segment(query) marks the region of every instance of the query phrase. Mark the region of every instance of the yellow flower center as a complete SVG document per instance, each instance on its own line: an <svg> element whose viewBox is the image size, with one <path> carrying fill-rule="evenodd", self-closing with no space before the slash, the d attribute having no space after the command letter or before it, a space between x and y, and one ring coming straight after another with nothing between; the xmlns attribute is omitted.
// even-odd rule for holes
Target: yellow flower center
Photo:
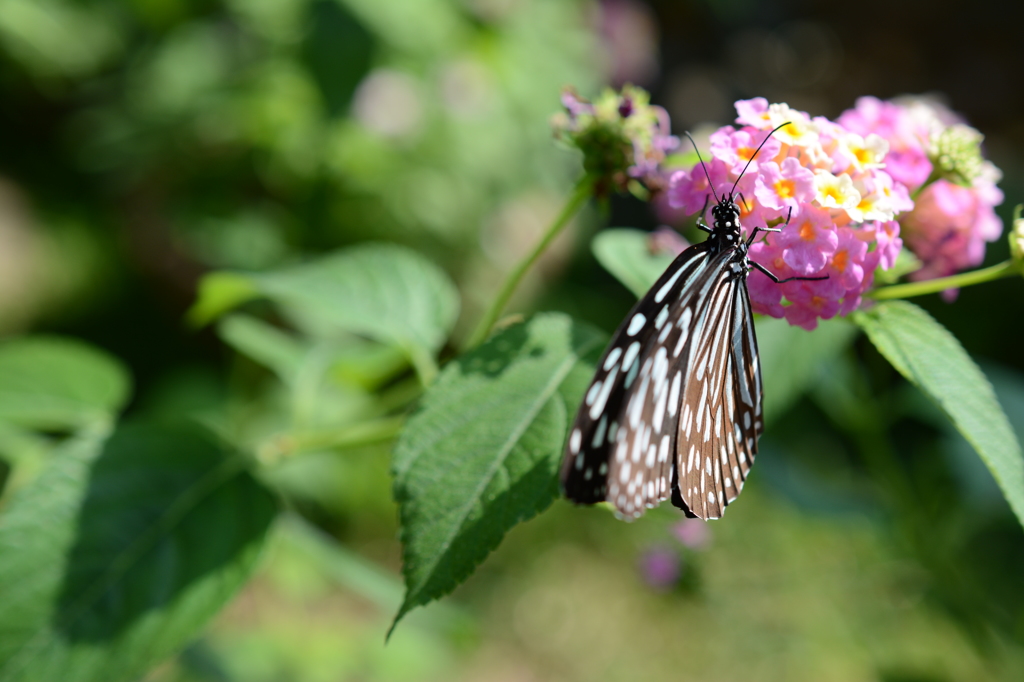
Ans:
<svg viewBox="0 0 1024 682"><path fill-rule="evenodd" d="M836 252L833 258L833 266L840 271L845 271L849 258L847 250L841 250Z"/></svg>
<svg viewBox="0 0 1024 682"><path fill-rule="evenodd" d="M780 179L774 184L774 188L778 196L783 199L793 198L795 191L795 181L788 179Z"/></svg>
<svg viewBox="0 0 1024 682"><path fill-rule="evenodd" d="M837 204L841 204L844 198L840 192L838 186L830 184L824 188L824 196L833 199Z"/></svg>
<svg viewBox="0 0 1024 682"><path fill-rule="evenodd" d="M814 227L810 221L805 221L799 229L799 234L800 238L806 241L813 241L815 237Z"/></svg>
<svg viewBox="0 0 1024 682"><path fill-rule="evenodd" d="M757 148L752 147L748 147L744 146L736 149L738 157L745 161L749 161L753 156Z"/></svg>
<svg viewBox="0 0 1024 682"><path fill-rule="evenodd" d="M873 155L868 149L864 148L859 148L853 150L855 157L860 164L865 164L873 162Z"/></svg>

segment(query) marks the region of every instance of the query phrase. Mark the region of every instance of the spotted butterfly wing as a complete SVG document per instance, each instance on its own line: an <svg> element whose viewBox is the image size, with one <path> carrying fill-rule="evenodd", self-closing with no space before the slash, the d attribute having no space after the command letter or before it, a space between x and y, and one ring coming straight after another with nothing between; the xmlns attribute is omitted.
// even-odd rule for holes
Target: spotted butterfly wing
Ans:
<svg viewBox="0 0 1024 682"><path fill-rule="evenodd" d="M761 385L749 299L745 284L747 270L745 245L740 246L737 221L732 243L724 245L724 229L718 236L684 251L629 313L609 344L569 433L560 479L567 497L578 503L610 502L622 516L633 517L669 498L693 517L718 518L740 491L755 454L760 427Z"/></svg>

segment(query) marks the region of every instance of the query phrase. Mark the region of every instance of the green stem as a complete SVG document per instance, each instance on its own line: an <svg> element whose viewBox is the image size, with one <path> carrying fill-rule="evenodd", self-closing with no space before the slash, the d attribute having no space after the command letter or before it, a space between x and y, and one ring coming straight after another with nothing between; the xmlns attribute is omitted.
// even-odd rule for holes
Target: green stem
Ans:
<svg viewBox="0 0 1024 682"><path fill-rule="evenodd" d="M887 286L868 292L867 296L876 300L900 299L940 292L949 289L953 289L978 284L1021 273L1022 267L1020 263L1011 260L990 267L942 278Z"/></svg>
<svg viewBox="0 0 1024 682"><path fill-rule="evenodd" d="M525 256L507 276L501 288L463 348L470 349L482 343L487 337L503 311L515 290L526 273L584 204L591 195L594 179L585 175L577 184L572 194L560 213L547 229L544 235L531 252Z"/></svg>
<svg viewBox="0 0 1024 682"><path fill-rule="evenodd" d="M916 189L910 193L911 200L915 201L925 189L939 179L940 175L935 171L934 166L932 171L928 178Z"/></svg>

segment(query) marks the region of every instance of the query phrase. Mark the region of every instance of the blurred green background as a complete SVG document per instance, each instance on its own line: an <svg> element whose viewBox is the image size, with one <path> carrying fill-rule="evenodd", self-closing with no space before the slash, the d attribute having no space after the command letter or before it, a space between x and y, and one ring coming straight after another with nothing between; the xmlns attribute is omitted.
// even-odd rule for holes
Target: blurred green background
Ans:
<svg viewBox="0 0 1024 682"><path fill-rule="evenodd" d="M952 11L924 2L829 5L798 1L710 0L0 0L0 334L45 333L79 337L123 359L136 382L129 418L194 414L257 452L289 512L275 529L256 578L189 648L146 678L154 681L519 680L875 680L886 682L1024 679L1024 537L989 475L966 443L861 339L818 368L812 388L770 426L749 491L697 541L674 510L663 508L628 526L602 511L563 504L517 529L455 596L411 615L385 647L384 634L401 598L396 520L388 476L389 434L289 449L271 437L288 418L335 425L407 404L418 392L407 368L385 349L359 347L337 374L330 400L301 409L302 396L268 369L243 318L198 331L184 321L201 276L213 270L269 271L370 239L409 245L446 269L463 295L455 336L464 339L506 273L556 214L579 170L579 159L552 143L548 121L565 84L592 95L604 84L637 83L670 111L675 132L729 123L735 98L760 96L833 118L862 95L938 94L987 136L986 153L1005 172L1003 218L1024 198L1024 70L1016 33L1024 7L982 2ZM513 301L514 311L561 309L611 331L633 301L629 293L598 266L587 246L594 231L606 225L652 228L666 219L635 199L616 198L584 215L547 254ZM964 290L954 305L933 296L920 301L983 366L1019 436L1024 436L1024 285L1017 279ZM649 561L657 554L670 563L671 580L655 581ZM1008 257L1002 240L989 248L986 265ZM272 307L255 305L248 312L281 325Z"/></svg>

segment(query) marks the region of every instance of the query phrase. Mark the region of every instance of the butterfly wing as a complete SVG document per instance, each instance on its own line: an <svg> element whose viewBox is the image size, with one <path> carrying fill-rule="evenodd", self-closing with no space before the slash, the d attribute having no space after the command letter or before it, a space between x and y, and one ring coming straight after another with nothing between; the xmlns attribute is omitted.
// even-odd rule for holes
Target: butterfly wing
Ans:
<svg viewBox="0 0 1024 682"><path fill-rule="evenodd" d="M611 502L620 514L635 517L672 495L680 401L687 387L687 369L692 341L692 329L712 291L720 287L733 252L710 255L705 243L691 247L678 257L623 321L598 364L597 370L569 434L560 477L567 498L579 503Z"/></svg>
<svg viewBox="0 0 1024 682"><path fill-rule="evenodd" d="M757 451L757 441L762 428L761 413L762 388L756 340L748 292L745 285L746 273L743 264L733 260L712 284L706 298L695 302L700 305L701 319L695 322L678 425L677 472L678 488L673 495L673 503L703 519L720 518L726 507L739 494Z"/></svg>

